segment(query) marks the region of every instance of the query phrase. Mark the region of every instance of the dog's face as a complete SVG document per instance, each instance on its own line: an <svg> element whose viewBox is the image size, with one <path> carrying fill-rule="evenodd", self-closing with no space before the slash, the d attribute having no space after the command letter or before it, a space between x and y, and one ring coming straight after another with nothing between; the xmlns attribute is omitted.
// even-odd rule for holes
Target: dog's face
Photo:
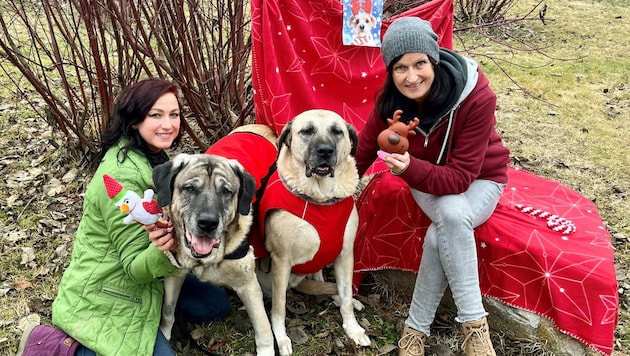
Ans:
<svg viewBox="0 0 630 356"><path fill-rule="evenodd" d="M278 140L279 150L285 150L284 154L288 155L299 166L303 165L304 174L307 178L314 177L335 177L335 170L339 164L346 162L346 158L354 154L357 143L357 131L339 115L329 110L308 110L297 116L285 126Z"/></svg>
<svg viewBox="0 0 630 356"><path fill-rule="evenodd" d="M349 21L350 26L353 28L354 32L357 37L364 37L371 36L371 32L372 28L376 25L377 20L373 15L366 13L361 12L361 13L352 16Z"/></svg>
<svg viewBox="0 0 630 356"><path fill-rule="evenodd" d="M251 225L250 211L252 198L255 192L255 180L238 162L214 155L202 154L191 155L179 154L172 160L155 167L153 171L153 179L158 195L158 204L163 207L173 221L179 244L179 252L204 263L219 262L227 254L236 249ZM233 237L239 241L229 241Z"/></svg>

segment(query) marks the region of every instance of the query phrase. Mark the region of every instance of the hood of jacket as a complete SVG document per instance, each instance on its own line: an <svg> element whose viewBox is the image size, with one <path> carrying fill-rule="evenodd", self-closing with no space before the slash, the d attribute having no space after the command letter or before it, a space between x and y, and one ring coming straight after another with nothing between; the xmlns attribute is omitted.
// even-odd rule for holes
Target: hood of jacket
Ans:
<svg viewBox="0 0 630 356"><path fill-rule="evenodd" d="M429 131L425 133L420 126L415 129L427 137L434 128L442 124L446 119L447 132L442 143L442 147L439 155L435 163L440 164L446 152L447 148L448 138L450 134L455 112L457 108L471 93L477 84L479 75L477 70L479 65L472 59L460 55L450 50L444 48L440 48L440 65L445 72L452 78L453 86L449 100L436 117L438 118Z"/></svg>
<svg viewBox="0 0 630 356"><path fill-rule="evenodd" d="M438 65L442 68L446 75L450 76L453 87L450 92L450 96L447 102L436 115L436 119L432 127L444 120L446 116L452 113L463 100L465 100L475 87L478 79L478 73L477 71L478 65L474 60L460 55L448 49L440 48L440 61Z"/></svg>

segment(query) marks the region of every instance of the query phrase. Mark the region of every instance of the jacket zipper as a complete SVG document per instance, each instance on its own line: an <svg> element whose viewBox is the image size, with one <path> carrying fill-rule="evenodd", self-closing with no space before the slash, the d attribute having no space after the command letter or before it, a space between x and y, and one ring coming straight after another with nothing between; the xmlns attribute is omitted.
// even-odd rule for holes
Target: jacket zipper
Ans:
<svg viewBox="0 0 630 356"><path fill-rule="evenodd" d="M107 288L103 287L105 288L102 288L102 292L109 295L134 302L139 303L141 303L141 298L127 294L111 289Z"/></svg>
<svg viewBox="0 0 630 356"><path fill-rule="evenodd" d="M448 121L446 120L440 120L432 127L431 128L428 133L425 133L423 130L416 127L416 130L423 134L425 138L424 141L424 148L427 148L429 143L429 136L439 127L444 124L445 121Z"/></svg>

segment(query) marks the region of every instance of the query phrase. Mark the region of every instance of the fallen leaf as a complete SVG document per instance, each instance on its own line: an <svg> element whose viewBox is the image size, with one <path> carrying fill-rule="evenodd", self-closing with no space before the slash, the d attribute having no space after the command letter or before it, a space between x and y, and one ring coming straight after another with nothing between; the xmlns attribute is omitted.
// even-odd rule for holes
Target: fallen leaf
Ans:
<svg viewBox="0 0 630 356"><path fill-rule="evenodd" d="M28 263L34 260L35 256L33 248L29 247L21 247L22 251L21 260L20 264L23 265Z"/></svg>
<svg viewBox="0 0 630 356"><path fill-rule="evenodd" d="M28 288L29 288L33 285L32 284L30 281L22 280L18 280L13 283L13 287L18 290L22 290Z"/></svg>
<svg viewBox="0 0 630 356"><path fill-rule="evenodd" d="M11 207L15 206L17 202L20 202L20 196L14 195L12 195L8 197L6 201L6 205L7 207Z"/></svg>
<svg viewBox="0 0 630 356"><path fill-rule="evenodd" d="M378 354L381 355L388 355L393 351L397 349L397 346L392 344L386 344L388 345L384 345L378 349Z"/></svg>
<svg viewBox="0 0 630 356"><path fill-rule="evenodd" d="M11 289L10 287L2 286L0 286L0 297L2 297L6 296L6 295Z"/></svg>
<svg viewBox="0 0 630 356"><path fill-rule="evenodd" d="M222 347L227 344L227 341L225 340L223 340L211 345L212 346L208 349L211 351L216 351L220 349Z"/></svg>
<svg viewBox="0 0 630 356"><path fill-rule="evenodd" d="M288 302L286 307L288 308L286 309L297 315L301 315L305 314L309 312L309 308L307 308L304 302Z"/></svg>
<svg viewBox="0 0 630 356"><path fill-rule="evenodd" d="M290 328L288 334L288 335L294 344L299 345L303 344L309 341L310 339L309 337L304 330L304 326L297 326L299 327Z"/></svg>
<svg viewBox="0 0 630 356"><path fill-rule="evenodd" d="M314 336L316 338L325 338L329 336L330 332L326 330L326 331L319 333Z"/></svg>
<svg viewBox="0 0 630 356"><path fill-rule="evenodd" d="M77 176L78 170L75 168L74 168L70 170L60 179L65 183L70 183L74 182Z"/></svg>
<svg viewBox="0 0 630 356"><path fill-rule="evenodd" d="M28 236L27 235L24 231L18 230L12 230L14 231L10 231L4 235L4 239L9 242L16 242L24 239Z"/></svg>
<svg viewBox="0 0 630 356"><path fill-rule="evenodd" d="M190 335L193 340L197 340L204 336L205 332L203 328L199 327L196 327L190 334Z"/></svg>

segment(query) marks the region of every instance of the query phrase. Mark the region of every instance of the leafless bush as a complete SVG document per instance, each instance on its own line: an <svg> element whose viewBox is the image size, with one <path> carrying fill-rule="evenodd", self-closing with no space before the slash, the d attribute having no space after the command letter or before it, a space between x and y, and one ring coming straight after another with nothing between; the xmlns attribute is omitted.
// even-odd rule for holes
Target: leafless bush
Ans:
<svg viewBox="0 0 630 356"><path fill-rule="evenodd" d="M457 21L477 24L490 23L504 19L505 15L516 2L516 0L455 0L456 6Z"/></svg>
<svg viewBox="0 0 630 356"><path fill-rule="evenodd" d="M480 24L493 22L504 19L506 14L513 6L517 0L454 0L456 19L458 22ZM384 19L401 13L412 8L419 6L433 0L384 0L383 7Z"/></svg>
<svg viewBox="0 0 630 356"><path fill-rule="evenodd" d="M185 103L190 114L190 124L183 127L198 147L203 148L247 120L253 110L250 85L249 58L250 50L248 0L166 0L146 1L124 0L44 0L37 2L6 0L1 9L0 22L0 69L13 82L21 99L26 99L41 116L46 118L68 138L68 142L89 161L97 149L101 131L110 113L113 101L121 89L143 77L159 76L175 80L182 88ZM38 105L30 90L36 91L46 105Z"/></svg>
<svg viewBox="0 0 630 356"><path fill-rule="evenodd" d="M433 0L385 0L383 3L383 17L386 18L399 14L405 11L431 1Z"/></svg>
<svg viewBox="0 0 630 356"><path fill-rule="evenodd" d="M249 14L249 0L44 0L37 2L6 0L0 4L0 69L17 89L18 99L27 100L39 115L45 118L67 138L69 146L89 161L97 150L101 132L109 115L113 101L121 89L143 77L159 76L175 80L181 86L189 117L184 129L195 145L203 149L234 128L251 120L253 109L249 64L251 44ZM483 31L489 40L509 46L502 38L488 35L487 28L508 28L503 38L509 36L509 24L526 19L506 19L505 14L517 0L456 0L456 33L467 30ZM396 15L430 0L387 0L384 4L384 17ZM541 51L528 45L527 41L520 41L526 50ZM465 51L474 54L474 48L462 43Z"/></svg>

